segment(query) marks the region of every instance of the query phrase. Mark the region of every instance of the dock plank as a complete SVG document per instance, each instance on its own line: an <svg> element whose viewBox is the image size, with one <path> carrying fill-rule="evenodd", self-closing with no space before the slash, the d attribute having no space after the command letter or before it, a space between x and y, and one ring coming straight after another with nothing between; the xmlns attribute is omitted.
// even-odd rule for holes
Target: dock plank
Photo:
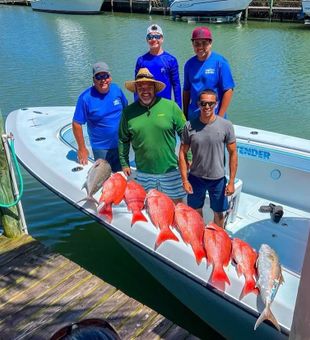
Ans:
<svg viewBox="0 0 310 340"><path fill-rule="evenodd" d="M166 334L169 329L173 324L170 320L164 318L160 315L157 315L152 321L152 323L148 324L146 328L142 329L142 328L136 332L134 338L141 340L144 340L158 338L164 338L164 334Z"/></svg>
<svg viewBox="0 0 310 340"><path fill-rule="evenodd" d="M124 322L122 323L121 327L118 328L118 332L121 338L124 339L128 339L139 330L145 328L149 322L151 322L156 317L157 313L148 307L144 306L138 310L136 310L136 312L131 314L129 318Z"/></svg>
<svg viewBox="0 0 310 340"><path fill-rule="evenodd" d="M47 339L58 330L64 326L86 318L97 318L106 319L116 330L122 339L172 339L175 335L179 339L187 337L194 339L187 331L174 324L155 311L133 299L61 255L54 253L28 235L15 240L10 240L0 235L0 339L24 340L28 339L37 340Z"/></svg>
<svg viewBox="0 0 310 340"><path fill-rule="evenodd" d="M53 318L49 320L42 319L42 324L35 328L28 330L26 339L38 340L43 338L44 334L53 334L59 329L68 324L79 321L82 317L86 310L92 307L97 300L97 296L108 295L106 296L112 295L115 291L117 289L109 285L104 285L101 280L97 278L94 278L86 284L81 287L81 291L77 299L69 302L53 314Z"/></svg>

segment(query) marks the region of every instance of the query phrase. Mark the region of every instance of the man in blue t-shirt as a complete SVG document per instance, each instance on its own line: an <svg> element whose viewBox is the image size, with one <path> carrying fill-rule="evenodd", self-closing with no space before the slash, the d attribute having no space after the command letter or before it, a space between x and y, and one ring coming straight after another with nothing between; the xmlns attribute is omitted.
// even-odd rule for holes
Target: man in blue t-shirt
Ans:
<svg viewBox="0 0 310 340"><path fill-rule="evenodd" d="M82 125L86 123L91 147L94 155L95 160L99 158L106 159L110 164L113 172L120 171L121 167L118 154L118 130L122 109L128 105L127 100L123 92L116 84L112 83L112 78L107 64L103 62L99 62L93 65L93 86L87 89L79 96L72 122L73 132L78 145L78 160L83 165L87 164L89 152L85 144Z"/></svg>
<svg viewBox="0 0 310 340"><path fill-rule="evenodd" d="M164 51L162 46L164 41L163 32L160 26L156 24L153 24L147 28L146 40L149 46L149 52L141 56L137 60L135 70L135 78L140 68L147 68L153 75L156 80L163 82L166 86L164 90L157 94L158 97L162 97L168 99L172 99L172 91L173 89L174 99L180 108L182 108L181 88L179 76L179 72L177 59L166 51ZM137 100L137 96L135 93L135 100Z"/></svg>
<svg viewBox="0 0 310 340"><path fill-rule="evenodd" d="M214 113L220 116L226 118L226 112L231 101L233 93L233 90L235 86L228 61L224 57L217 53L211 51L212 45L212 32L206 27L196 27L192 33L192 43L195 54L196 55L187 61L184 67L183 107L183 110L188 120L199 116L200 111L197 104L199 95L204 89L211 89L215 91L218 99L218 103Z"/></svg>

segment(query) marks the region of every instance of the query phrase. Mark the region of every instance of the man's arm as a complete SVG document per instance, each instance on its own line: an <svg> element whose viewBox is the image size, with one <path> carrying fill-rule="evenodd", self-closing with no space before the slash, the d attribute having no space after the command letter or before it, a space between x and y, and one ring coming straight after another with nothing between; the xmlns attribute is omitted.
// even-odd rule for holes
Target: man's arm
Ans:
<svg viewBox="0 0 310 340"><path fill-rule="evenodd" d="M183 90L183 111L187 120L188 120L188 110L190 99L190 91Z"/></svg>
<svg viewBox="0 0 310 340"><path fill-rule="evenodd" d="M173 89L174 97L175 101L182 110L182 104L181 87L179 75L179 68L176 58L175 61L172 63L170 77L171 75L171 81Z"/></svg>
<svg viewBox="0 0 310 340"><path fill-rule="evenodd" d="M188 145L181 143L179 153L179 168L182 180L184 190L188 193L193 193L192 187L188 180L187 171L188 171L187 162L187 153L189 149L189 145Z"/></svg>
<svg viewBox="0 0 310 340"><path fill-rule="evenodd" d="M231 101L233 94L233 89L229 89L224 92L224 93L218 113L219 116L224 117L225 113L227 110Z"/></svg>
<svg viewBox="0 0 310 340"><path fill-rule="evenodd" d="M120 163L122 167L122 170L126 176L130 176L131 172L129 161L130 140L130 136L129 134L127 121L125 117L123 111L121 121L119 127L119 140L118 144L119 156Z"/></svg>
<svg viewBox="0 0 310 340"><path fill-rule="evenodd" d="M238 163L237 149L236 142L232 142L234 143L227 144L227 148L229 155L229 181L226 187L225 191L225 195L228 196L232 195L234 193L235 189L234 183L236 175Z"/></svg>
<svg viewBox="0 0 310 340"><path fill-rule="evenodd" d="M78 147L78 160L80 164L85 165L88 163L88 158L89 152L87 148L86 147L84 138L83 134L83 130L81 124L78 123L74 121L73 120L72 125L73 133L75 137Z"/></svg>

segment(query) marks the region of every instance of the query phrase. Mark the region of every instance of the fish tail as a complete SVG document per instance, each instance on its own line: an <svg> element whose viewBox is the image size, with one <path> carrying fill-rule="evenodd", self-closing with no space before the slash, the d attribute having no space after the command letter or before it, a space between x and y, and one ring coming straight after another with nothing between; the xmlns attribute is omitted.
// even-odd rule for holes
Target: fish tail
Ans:
<svg viewBox="0 0 310 340"><path fill-rule="evenodd" d="M111 222L113 217L112 210L112 205L111 203L109 204L101 204L98 208L98 212L99 216L104 216L107 221L110 222Z"/></svg>
<svg viewBox="0 0 310 340"><path fill-rule="evenodd" d="M134 214L133 215L131 225L132 226L138 221L142 221L146 222L148 221L147 219L141 211L136 211L132 213Z"/></svg>
<svg viewBox="0 0 310 340"><path fill-rule="evenodd" d="M193 250L196 260L197 264L199 265L204 257L205 258L206 258L206 254L202 245L195 245L194 247L193 245Z"/></svg>
<svg viewBox="0 0 310 340"><path fill-rule="evenodd" d="M214 266L214 267L211 278L211 282L215 283L218 282L225 282L230 285L230 281L225 271L224 270L223 266L217 265L219 266Z"/></svg>
<svg viewBox="0 0 310 340"><path fill-rule="evenodd" d="M179 241L177 237L175 235L170 229L171 228L167 227L160 230L160 232L157 237L155 244L155 251L161 244L162 243L167 240L172 240Z"/></svg>
<svg viewBox="0 0 310 340"><path fill-rule="evenodd" d="M254 327L254 330L256 330L259 325L265 320L269 320L278 330L279 331L280 331L280 327L275 317L271 311L269 305L267 305L257 320Z"/></svg>
<svg viewBox="0 0 310 340"><path fill-rule="evenodd" d="M245 283L239 299L242 299L243 297L251 292L258 294L258 289L256 287L256 283L252 276L250 277L245 279Z"/></svg>

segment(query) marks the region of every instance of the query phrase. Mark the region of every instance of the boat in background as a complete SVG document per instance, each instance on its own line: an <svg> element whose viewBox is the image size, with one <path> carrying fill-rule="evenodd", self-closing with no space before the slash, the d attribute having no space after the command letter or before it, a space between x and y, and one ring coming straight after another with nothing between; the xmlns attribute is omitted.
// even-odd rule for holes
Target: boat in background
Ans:
<svg viewBox="0 0 310 340"><path fill-rule="evenodd" d="M305 24L306 24L310 25L310 0L302 0L302 9L304 16L304 20Z"/></svg>
<svg viewBox="0 0 310 340"><path fill-rule="evenodd" d="M183 242L177 231L173 230L179 238L179 242L166 241L155 250L154 246L158 231L151 222L138 222L131 226L132 214L128 210L124 201L113 207L113 218L111 224L98 215L94 202L79 202L87 194L81 189L92 163L82 166L77 163L77 152L75 140L72 130L72 118L75 107L39 107L19 109L8 114L5 126L6 132L14 134L15 148L18 159L28 172L56 194L99 223L157 280L186 306L226 339L287 339L291 328L310 226L310 208L309 204L310 180L310 141L305 139L235 125L239 158L236 185L236 191L231 200L226 229L230 237L242 239L258 251L262 244L267 244L275 250L280 260L284 282L280 287L272 304L271 309L281 328L281 332L265 321L254 332L254 326L257 318L264 308L263 302L259 296L251 293L240 299L240 294L244 285L244 278L237 275L236 269L232 262L225 269L231 284L220 290L210 281L212 266L207 266L205 259L198 265L190 247ZM269 204L282 205L284 215L276 224L270 213L261 211L261 207ZM206 222L212 219L207 196L203 211ZM101 193L97 192L94 197L98 200Z"/></svg>
<svg viewBox="0 0 310 340"><path fill-rule="evenodd" d="M84 14L97 14L101 12L101 8L103 4L104 0L31 0L31 6L33 10L38 11L48 12L61 13Z"/></svg>
<svg viewBox="0 0 310 340"><path fill-rule="evenodd" d="M173 18L184 17L194 17L199 18L199 21L222 22L232 22L240 20L243 9L244 10L247 8L252 0L176 0L171 3L170 8L170 13Z"/></svg>

